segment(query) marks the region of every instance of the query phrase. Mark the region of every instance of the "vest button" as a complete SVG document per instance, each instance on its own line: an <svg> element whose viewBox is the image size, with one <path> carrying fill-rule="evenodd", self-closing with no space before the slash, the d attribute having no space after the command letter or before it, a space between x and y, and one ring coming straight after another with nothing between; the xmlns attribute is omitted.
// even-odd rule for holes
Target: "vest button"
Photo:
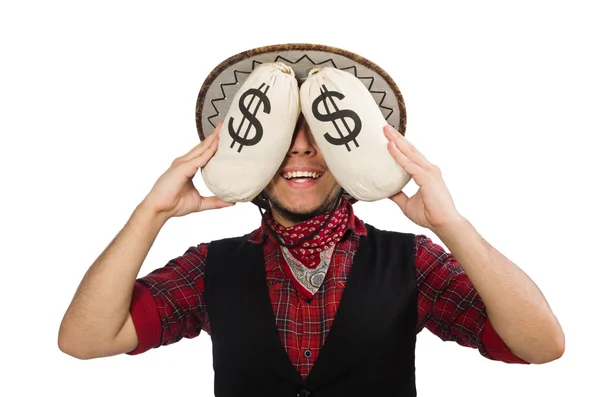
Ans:
<svg viewBox="0 0 600 397"><path fill-rule="evenodd" d="M301 389L297 394L297 397L309 397L311 392L305 389Z"/></svg>
<svg viewBox="0 0 600 397"><path fill-rule="evenodd" d="M312 355L312 351L311 353L310 349L308 349L304 351L304 355L306 358L310 358Z"/></svg>

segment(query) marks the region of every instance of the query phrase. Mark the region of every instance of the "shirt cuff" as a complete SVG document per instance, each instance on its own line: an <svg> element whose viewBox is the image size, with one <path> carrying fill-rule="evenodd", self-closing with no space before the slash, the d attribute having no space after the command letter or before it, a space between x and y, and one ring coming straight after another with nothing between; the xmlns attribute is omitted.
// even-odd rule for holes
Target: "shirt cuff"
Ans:
<svg viewBox="0 0 600 397"><path fill-rule="evenodd" d="M512 353L508 347L496 332L488 319L486 319L483 329L481 340L482 345L480 348L481 353L486 357L492 360L501 361L507 363L530 364Z"/></svg>
<svg viewBox="0 0 600 397"><path fill-rule="evenodd" d="M132 355L140 354L160 345L162 330L159 314L154 300L148 289L138 282L135 282L130 307L130 312L137 335L138 341L138 346L132 351L125 354Z"/></svg>

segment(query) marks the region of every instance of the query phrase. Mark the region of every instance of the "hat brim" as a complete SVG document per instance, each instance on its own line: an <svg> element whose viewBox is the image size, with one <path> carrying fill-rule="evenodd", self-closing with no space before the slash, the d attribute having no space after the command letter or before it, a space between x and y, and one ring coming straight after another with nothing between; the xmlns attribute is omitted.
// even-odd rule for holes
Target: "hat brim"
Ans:
<svg viewBox="0 0 600 397"><path fill-rule="evenodd" d="M364 57L342 49L323 45L298 43L266 46L245 51L232 56L222 62L211 71L202 85L196 103L196 128L201 141L213 132L218 122L225 118L236 93L253 70L262 63L283 62L291 67L300 85L306 78L310 70L316 67L333 67L351 73L363 82L379 106L383 116L390 125L404 135L406 130L406 108L400 90L392 78L380 67ZM258 197L252 202L265 209L266 202ZM346 196L352 202L357 202L353 197Z"/></svg>

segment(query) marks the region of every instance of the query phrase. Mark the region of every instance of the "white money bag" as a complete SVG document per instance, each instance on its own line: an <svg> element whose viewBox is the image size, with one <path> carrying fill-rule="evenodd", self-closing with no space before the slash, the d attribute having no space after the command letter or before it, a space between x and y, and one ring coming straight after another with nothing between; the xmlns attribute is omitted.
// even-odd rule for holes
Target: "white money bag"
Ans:
<svg viewBox="0 0 600 397"><path fill-rule="evenodd" d="M300 88L301 109L327 165L333 176L346 192L360 201L374 201L389 197L399 192L410 181L410 177L389 152L387 146L389 141L384 134L384 127L388 124L371 94L363 83L352 74L335 68L326 67L312 69L307 78Z"/></svg>
<svg viewBox="0 0 600 397"><path fill-rule="evenodd" d="M215 154L202 169L203 180L210 191L216 196L227 202L240 202L251 201L266 187L281 165L290 146L300 111L298 82L292 69L283 63L265 63L255 68L234 96L231 106L221 127L218 148Z"/></svg>

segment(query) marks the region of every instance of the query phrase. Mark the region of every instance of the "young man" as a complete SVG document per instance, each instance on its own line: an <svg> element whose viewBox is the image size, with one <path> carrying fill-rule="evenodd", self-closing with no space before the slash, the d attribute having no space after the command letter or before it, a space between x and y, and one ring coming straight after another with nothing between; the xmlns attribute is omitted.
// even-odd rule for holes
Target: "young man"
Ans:
<svg viewBox="0 0 600 397"><path fill-rule="evenodd" d="M124 353L134 354L196 336L203 330L212 336L216 395L376 395L415 396L414 357L416 334L425 327L440 338L478 349L486 358L512 363L545 363L559 358L564 350L564 333L541 292L529 277L482 238L468 220L458 213L438 168L391 125L384 128L390 154L420 188L411 198L402 192L390 197L410 220L434 233L449 248L449 254L424 235L380 231L358 219L329 169L305 119L300 117L283 163L260 197L269 205L259 228L244 236L199 244L150 274L136 280L140 268L159 231L170 218L233 205L215 197L201 197L191 179L216 154L222 122L197 147L175 160L132 214L131 219L86 273L65 315L59 333L59 347L66 353L84 360Z"/></svg>

